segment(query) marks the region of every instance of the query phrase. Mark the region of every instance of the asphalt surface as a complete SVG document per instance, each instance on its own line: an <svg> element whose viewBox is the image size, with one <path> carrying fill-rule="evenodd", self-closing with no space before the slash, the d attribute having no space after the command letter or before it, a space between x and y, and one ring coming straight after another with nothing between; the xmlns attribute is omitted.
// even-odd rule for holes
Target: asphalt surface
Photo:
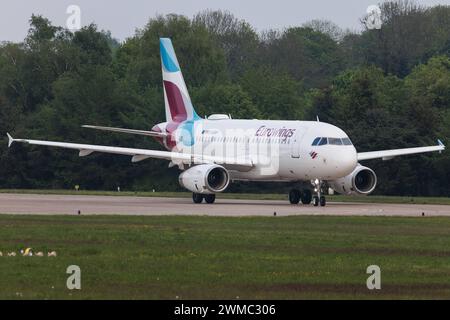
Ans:
<svg viewBox="0 0 450 320"><path fill-rule="evenodd" d="M0 214L42 214L77 215L79 211L83 215L103 214L134 215L199 215L222 216L273 216L276 211L277 216L298 215L348 215L361 216L365 215L372 216L422 216L422 212L426 216L450 216L450 205L391 204L344 203L328 202L326 207L314 207L310 205L290 205L288 201L260 200L244 200L222 199L218 196L215 204L193 204L190 198L133 197L123 196L93 196L59 195L13 194L0 194Z"/></svg>

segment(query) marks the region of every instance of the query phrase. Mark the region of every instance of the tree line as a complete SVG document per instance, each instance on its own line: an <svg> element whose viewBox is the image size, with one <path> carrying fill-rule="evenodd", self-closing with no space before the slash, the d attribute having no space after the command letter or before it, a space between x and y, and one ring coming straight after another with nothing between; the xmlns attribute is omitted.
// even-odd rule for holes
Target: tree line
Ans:
<svg viewBox="0 0 450 320"><path fill-rule="evenodd" d="M73 188L74 184L86 189L158 190L178 190L177 169L167 169L167 161L149 160L132 165L129 157L95 154L81 160L73 151L14 145L13 150L8 150L5 133L9 132L18 137L144 148L161 148L156 142L145 137L90 131L79 126L88 124L145 129L165 120L158 38L164 37L172 38L195 108L199 114L226 113L238 118L313 120L319 115L320 120L337 125L348 133L358 151L365 151L436 144L436 137L448 144L450 135L450 6L423 7L411 1L402 0L382 3L382 29L365 29L358 33L341 29L331 21L313 20L305 24L280 30L257 31L247 22L225 11L203 11L191 18L175 14L151 17L146 25L125 41L118 42L109 31L99 30L94 23L75 32L55 26L45 17L32 15L27 37L20 43L3 42L0 46L0 128L2 142L0 146L0 188ZM450 154L439 154L404 157L387 161L370 161L366 164L375 170L379 178L378 194L450 196ZM236 184L231 191L281 191L284 186L260 184Z"/></svg>

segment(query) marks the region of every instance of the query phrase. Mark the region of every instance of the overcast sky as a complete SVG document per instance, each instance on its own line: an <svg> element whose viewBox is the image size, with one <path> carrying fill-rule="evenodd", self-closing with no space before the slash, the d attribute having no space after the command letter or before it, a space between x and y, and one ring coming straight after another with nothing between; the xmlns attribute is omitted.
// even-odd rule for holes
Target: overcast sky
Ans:
<svg viewBox="0 0 450 320"><path fill-rule="evenodd" d="M133 35L136 28L142 28L150 18L158 14L178 13L191 17L196 13L206 9L221 9L230 11L237 17L247 20L259 31L272 28L281 28L289 26L299 25L313 19L327 19L337 23L340 27L355 30L360 30L359 18L364 15L368 6L383 1L376 0L249 0L137 0L2 0L0 6L0 41L22 41L26 35L28 28L28 21L32 14L41 14L49 19L56 25L65 26L68 16L66 12L68 5L78 5L81 9L81 25L87 25L94 21L102 29L111 31L113 36L121 40ZM450 4L450 0L421 0L417 2L424 5Z"/></svg>

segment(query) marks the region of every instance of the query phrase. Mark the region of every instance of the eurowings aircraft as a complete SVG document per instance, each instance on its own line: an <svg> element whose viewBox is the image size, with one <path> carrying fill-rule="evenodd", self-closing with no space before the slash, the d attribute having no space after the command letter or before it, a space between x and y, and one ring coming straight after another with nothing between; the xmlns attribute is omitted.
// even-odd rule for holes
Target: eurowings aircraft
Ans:
<svg viewBox="0 0 450 320"><path fill-rule="evenodd" d="M216 193L224 192L232 181L278 181L292 183L293 186L306 185L303 189L293 188L289 193L289 201L293 204L304 203L325 206L326 202L322 190L327 186L342 194L351 195L367 195L375 189L377 178L373 170L360 164L360 161L379 158L385 161L397 156L445 150L445 146L438 139L438 145L422 147L366 152L357 152L347 134L336 126L318 121L284 121L232 119L230 115L214 114L204 119L198 116L192 104L171 40L167 38L161 38L160 42L166 121L155 125L150 131L87 125L82 127L99 130L155 137L167 151L141 149L25 139L15 139L8 133L8 147L14 142L79 150L80 158L96 152L131 156L131 162L138 162L150 158L165 159L170 161L169 166L178 166L182 171L179 177L179 184L193 193L193 203L214 203Z"/></svg>

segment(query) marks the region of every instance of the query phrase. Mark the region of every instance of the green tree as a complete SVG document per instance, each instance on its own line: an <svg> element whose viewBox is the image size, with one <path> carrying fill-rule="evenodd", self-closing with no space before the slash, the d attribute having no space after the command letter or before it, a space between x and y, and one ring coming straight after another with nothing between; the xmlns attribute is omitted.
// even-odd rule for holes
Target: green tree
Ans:
<svg viewBox="0 0 450 320"><path fill-rule="evenodd" d="M382 25L381 29L366 30L361 36L358 44L355 45L361 48L360 52L367 63L376 65L380 67L387 73L392 73L402 77L406 76L417 64L425 62L428 58L436 52L445 51L445 47L448 47L448 42L450 38L450 6L444 6L435 7L430 9L419 5L416 2L407 0L400 0L398 1L389 1L381 4L382 16Z"/></svg>
<svg viewBox="0 0 450 320"><path fill-rule="evenodd" d="M429 60L427 64L417 66L405 79L406 86L409 93L408 96L409 109L408 107L409 118L413 123L418 132L422 136L430 136L442 131L442 119L449 115L450 109L450 58L445 56L437 56Z"/></svg>
<svg viewBox="0 0 450 320"><path fill-rule="evenodd" d="M161 68L159 52L159 38L168 37L172 39L177 55L178 60L183 70L183 74L188 86L200 86L211 82L227 80L226 64L224 55L221 49L216 46L214 41L204 26L192 23L187 17L176 15L169 15L165 17L159 16L150 20L144 29L138 31L136 35L125 43L117 52L117 61L118 71L126 77L128 81L136 83L139 90L144 90L149 86L161 86Z"/></svg>
<svg viewBox="0 0 450 320"><path fill-rule="evenodd" d="M432 141L438 138L442 139L444 143L449 144L450 130L450 58L447 56L436 56L429 60L427 64L417 66L405 79L405 84L408 91L408 119L413 125L422 141ZM450 177L450 156L448 152L444 152L444 154L431 157L426 157L425 161L421 165L422 170L418 184L421 188L417 193L429 195L435 194L446 195L450 194L450 190L448 182Z"/></svg>
<svg viewBox="0 0 450 320"><path fill-rule="evenodd" d="M206 28L216 41L224 53L227 61L228 71L230 72L232 79L236 79L242 75L245 71L255 66L257 58L259 43L259 39L258 35L251 25L245 21L237 19L234 15L229 12L220 10L216 11L207 10L196 14L193 20L193 24Z"/></svg>
<svg viewBox="0 0 450 320"><path fill-rule="evenodd" d="M303 95L303 89L300 83L295 80L289 75L284 73L280 73L268 68L258 68L249 71L243 75L241 82L241 86L250 96L254 105L260 110L261 116L265 119L290 119L295 120L304 119L306 113Z"/></svg>
<svg viewBox="0 0 450 320"><path fill-rule="evenodd" d="M275 69L289 74L295 79L302 82L307 88L320 87L326 86L331 80L341 69L341 52L336 42L328 35L308 27L295 27L285 30L280 36L276 33L268 34L268 40L261 46L262 50L263 63L267 63Z"/></svg>
<svg viewBox="0 0 450 320"><path fill-rule="evenodd" d="M212 85L196 89L191 95L198 113L202 115L210 115L214 113L220 113L231 114L233 118L242 119L247 119L260 118L261 115L258 109L252 102L249 96L239 85L231 84L221 84L217 85Z"/></svg>

